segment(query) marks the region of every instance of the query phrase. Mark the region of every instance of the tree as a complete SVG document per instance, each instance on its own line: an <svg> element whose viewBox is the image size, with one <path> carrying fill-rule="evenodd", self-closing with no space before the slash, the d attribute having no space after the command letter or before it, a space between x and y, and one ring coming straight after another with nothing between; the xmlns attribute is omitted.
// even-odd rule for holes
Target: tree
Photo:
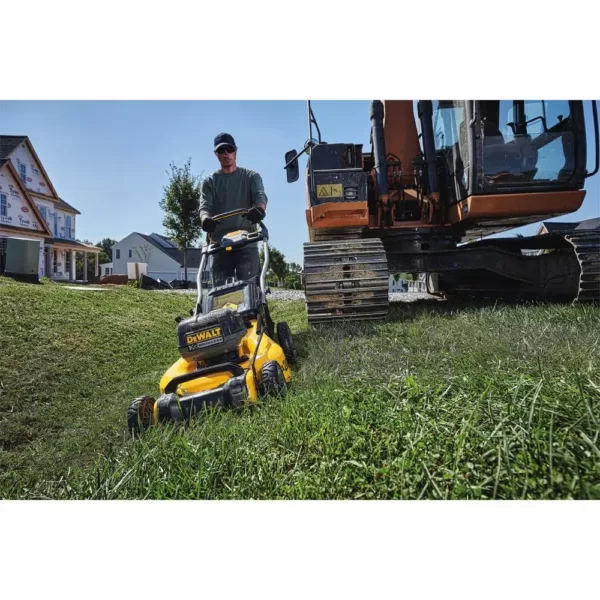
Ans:
<svg viewBox="0 0 600 600"><path fill-rule="evenodd" d="M273 246L269 245L269 271L266 275L270 278L274 278L279 284L283 283L288 273L288 265L285 260L285 256ZM260 257L261 265L264 260L264 249L261 248L260 253Z"/></svg>
<svg viewBox="0 0 600 600"><path fill-rule="evenodd" d="M164 188L164 195L158 206L165 212L163 224L168 236L172 238L183 251L185 280L187 281L187 250L201 237L202 231L199 211L201 194L200 189L202 177L193 175L191 171L191 159L188 160L183 167L177 167L171 162L170 166L171 172L166 171L170 181Z"/></svg>
<svg viewBox="0 0 600 600"><path fill-rule="evenodd" d="M99 255L99 262L100 264L112 262L112 246L118 242L116 240L109 238L105 238L95 245L103 250Z"/></svg>

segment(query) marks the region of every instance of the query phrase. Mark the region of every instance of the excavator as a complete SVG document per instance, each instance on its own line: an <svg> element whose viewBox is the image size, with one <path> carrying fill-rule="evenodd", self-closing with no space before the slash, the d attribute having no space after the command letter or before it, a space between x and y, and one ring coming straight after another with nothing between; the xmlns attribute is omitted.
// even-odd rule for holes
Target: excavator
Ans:
<svg viewBox="0 0 600 600"><path fill-rule="evenodd" d="M324 141L309 100L307 104L309 137L301 151L291 150L284 155L287 183L294 183L300 176L299 157L307 155L305 178L308 241L304 245L303 281L309 323L385 318L389 311L389 276L402 273L424 274L428 293L449 299L462 297L515 300L589 302L600 301L600 219L593 219L565 232L528 236L503 236L508 230L577 211L584 204L586 180L599 170L599 139L596 101L591 101L595 148L595 169L587 171L588 148L583 101L507 100L390 100L370 102L370 153L358 143Z"/></svg>

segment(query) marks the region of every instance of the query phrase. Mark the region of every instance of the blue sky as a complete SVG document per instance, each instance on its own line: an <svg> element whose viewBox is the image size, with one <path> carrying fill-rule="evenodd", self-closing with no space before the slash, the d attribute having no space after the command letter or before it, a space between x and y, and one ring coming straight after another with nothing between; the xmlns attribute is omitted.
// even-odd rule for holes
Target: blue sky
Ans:
<svg viewBox="0 0 600 600"><path fill-rule="evenodd" d="M219 166L212 151L212 140L217 133L225 131L233 134L239 147L238 164L256 170L262 175L269 200L267 223L273 245L282 251L288 260L302 263L302 243L307 240L304 187L301 179L293 184L287 184L283 168L285 151L293 148L300 150L308 136L305 101L11 101L0 101L0 134L28 135L59 194L82 212L77 225L77 237L97 242L106 236L119 240L133 231L163 233L162 212L158 206L167 177L166 171L170 162L181 165L191 156L193 172L209 174ZM314 101L313 106L324 140L362 143L368 148L369 136L369 101ZM588 192L581 211L558 220L576 220L600 216L600 179L597 175L586 183ZM536 225L510 232L531 233ZM594 158L593 141L589 157L590 169ZM592 140L591 118L588 118L588 134Z"/></svg>

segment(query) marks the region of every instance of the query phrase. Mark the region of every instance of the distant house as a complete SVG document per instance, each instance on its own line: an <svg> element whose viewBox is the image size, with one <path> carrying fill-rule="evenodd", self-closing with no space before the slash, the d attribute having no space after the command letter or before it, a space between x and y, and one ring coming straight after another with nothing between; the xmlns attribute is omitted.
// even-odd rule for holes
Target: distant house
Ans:
<svg viewBox="0 0 600 600"><path fill-rule="evenodd" d="M575 229L579 224L579 222L542 222L539 226L537 231L535 235L540 235L552 233L566 233Z"/></svg>
<svg viewBox="0 0 600 600"><path fill-rule="evenodd" d="M426 273L419 273L417 280L401 278L401 277L396 278L393 274L389 276L389 293L401 292L420 292L425 293L427 292L426 283Z"/></svg>
<svg viewBox="0 0 600 600"><path fill-rule="evenodd" d="M579 222L545 222L541 223L535 235L560 234L567 235L570 233L579 233L583 231L600 231L600 218L594 218ZM547 251L542 249L538 250L530 251L529 254L535 254L540 255Z"/></svg>
<svg viewBox="0 0 600 600"><path fill-rule="evenodd" d="M183 253L171 239L156 233L148 235L137 232L133 232L112 246L112 263L102 266L112 268L112 274L125 276L128 272L128 263L147 263L147 276L157 279L168 281L175 279L184 280L184 268ZM190 248L187 252L188 280L195 281L201 258L201 250L197 248Z"/></svg>
<svg viewBox="0 0 600 600"><path fill-rule="evenodd" d="M535 235L554 234L552 233L567 234L570 232L575 231L591 230L596 231L600 230L600 218L595 218L577 222L550 222L550 221L541 223Z"/></svg>
<svg viewBox="0 0 600 600"><path fill-rule="evenodd" d="M113 273L113 264L112 262L110 263L104 263L100 264L100 274L101 276L108 275L112 275Z"/></svg>
<svg viewBox="0 0 600 600"><path fill-rule="evenodd" d="M95 254L97 274L100 248L76 241L76 217L81 213L58 195L45 169L27 136L12 136L0 135L0 274L37 281L44 275L55 280L75 280L75 254L80 251L87 258L88 253Z"/></svg>

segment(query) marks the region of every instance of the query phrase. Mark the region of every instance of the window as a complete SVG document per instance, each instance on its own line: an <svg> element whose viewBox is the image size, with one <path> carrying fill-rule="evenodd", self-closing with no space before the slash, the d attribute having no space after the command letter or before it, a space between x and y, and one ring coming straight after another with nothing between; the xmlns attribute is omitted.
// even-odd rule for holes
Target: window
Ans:
<svg viewBox="0 0 600 600"><path fill-rule="evenodd" d="M445 171L443 180L447 183L442 183L442 194L450 194L446 200L453 202L463 200L467 195L467 177L469 161L465 105L464 101L432 101L433 113L433 127L436 155L444 158Z"/></svg>
<svg viewBox="0 0 600 600"><path fill-rule="evenodd" d="M7 196L4 194L0 194L0 216L5 217L7 216Z"/></svg>
<svg viewBox="0 0 600 600"><path fill-rule="evenodd" d="M501 101L480 101L480 115L483 120L483 166L485 182L494 186L522 184L531 185L568 181L575 169L575 149L572 118L569 101L521 100L505 100Z"/></svg>
<svg viewBox="0 0 600 600"><path fill-rule="evenodd" d="M132 249L129 249L129 258L132 258Z"/></svg>
<svg viewBox="0 0 600 600"><path fill-rule="evenodd" d="M120 259L120 249L116 249L116 259Z"/></svg>
<svg viewBox="0 0 600 600"><path fill-rule="evenodd" d="M58 237L58 215L56 210L55 209L54 216L54 237Z"/></svg>
<svg viewBox="0 0 600 600"><path fill-rule="evenodd" d="M43 220L47 222L47 210L45 206L43 206L37 205L37 207L43 219Z"/></svg>
<svg viewBox="0 0 600 600"><path fill-rule="evenodd" d="M65 219L65 234L66 238L71 239L73 239L71 228L71 216L66 214Z"/></svg>
<svg viewBox="0 0 600 600"><path fill-rule="evenodd" d="M19 171L20 177L25 185L26 183L26 165L22 163L20 163L19 166Z"/></svg>

